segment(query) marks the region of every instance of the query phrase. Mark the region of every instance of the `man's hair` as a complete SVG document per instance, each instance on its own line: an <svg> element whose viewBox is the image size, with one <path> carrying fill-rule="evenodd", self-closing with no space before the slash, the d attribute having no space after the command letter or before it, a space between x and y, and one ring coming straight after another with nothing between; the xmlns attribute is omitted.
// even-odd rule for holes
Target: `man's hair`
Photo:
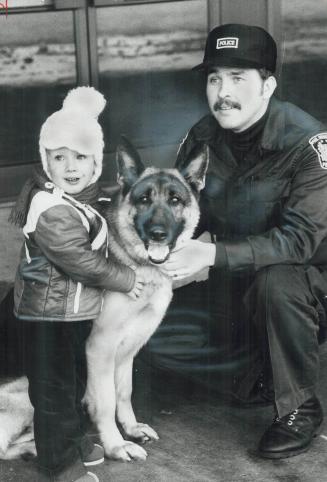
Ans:
<svg viewBox="0 0 327 482"><path fill-rule="evenodd" d="M266 68L261 68L259 69L258 70L259 74L262 80L266 80L267 79L271 76L273 76L273 73L269 70Z"/></svg>
<svg viewBox="0 0 327 482"><path fill-rule="evenodd" d="M274 76L274 74L268 69L264 67L262 68L257 69L262 80L266 80L267 79L271 76ZM215 71L215 66L210 66L206 68L205 71L206 76Z"/></svg>

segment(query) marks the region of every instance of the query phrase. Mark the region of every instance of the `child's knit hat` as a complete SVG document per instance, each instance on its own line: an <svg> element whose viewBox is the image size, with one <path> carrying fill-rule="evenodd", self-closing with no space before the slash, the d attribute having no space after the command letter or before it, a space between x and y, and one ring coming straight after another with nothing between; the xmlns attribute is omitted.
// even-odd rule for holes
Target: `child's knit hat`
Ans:
<svg viewBox="0 0 327 482"><path fill-rule="evenodd" d="M94 183L101 176L104 144L102 129L97 120L99 115L105 107L106 101L102 94L92 87L77 87L69 92L64 100L62 108L49 116L42 126L40 133L39 146L43 168L50 179L48 167L46 149L58 149L64 147L86 155L93 155L95 162L95 171L91 183Z"/></svg>

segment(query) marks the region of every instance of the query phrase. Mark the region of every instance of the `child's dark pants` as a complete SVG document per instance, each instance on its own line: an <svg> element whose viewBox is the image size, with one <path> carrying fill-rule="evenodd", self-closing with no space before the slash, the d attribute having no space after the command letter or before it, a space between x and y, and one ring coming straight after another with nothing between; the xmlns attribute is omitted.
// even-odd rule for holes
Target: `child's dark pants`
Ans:
<svg viewBox="0 0 327 482"><path fill-rule="evenodd" d="M21 321L21 328L25 367L29 383L29 394L34 410L34 423L35 437L39 468L49 474L59 472L67 466L80 458L80 451L88 452L87 444L91 444L85 436L87 420L82 408L81 402L86 387L87 369L85 347L86 341L91 331L92 321L62 322L39 322Z"/></svg>

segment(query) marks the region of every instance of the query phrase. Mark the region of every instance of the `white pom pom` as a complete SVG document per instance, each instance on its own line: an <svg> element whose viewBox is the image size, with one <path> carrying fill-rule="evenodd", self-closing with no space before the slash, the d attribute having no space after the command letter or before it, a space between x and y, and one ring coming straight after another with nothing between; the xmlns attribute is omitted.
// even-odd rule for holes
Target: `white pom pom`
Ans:
<svg viewBox="0 0 327 482"><path fill-rule="evenodd" d="M92 117L97 118L104 108L106 104L106 100L102 94L92 87L77 87L69 92L64 100L63 105L63 109L66 111L75 111L82 112Z"/></svg>

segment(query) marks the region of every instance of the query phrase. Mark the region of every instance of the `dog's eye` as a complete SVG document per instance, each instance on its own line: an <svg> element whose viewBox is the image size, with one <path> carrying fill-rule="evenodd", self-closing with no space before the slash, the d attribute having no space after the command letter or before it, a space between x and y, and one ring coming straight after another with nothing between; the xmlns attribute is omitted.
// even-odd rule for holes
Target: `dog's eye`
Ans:
<svg viewBox="0 0 327 482"><path fill-rule="evenodd" d="M181 201L179 197L177 196L172 196L170 199L171 204L176 205L180 203Z"/></svg>
<svg viewBox="0 0 327 482"><path fill-rule="evenodd" d="M140 203L145 204L149 203L150 199L148 195L144 195L140 197L139 200Z"/></svg>

